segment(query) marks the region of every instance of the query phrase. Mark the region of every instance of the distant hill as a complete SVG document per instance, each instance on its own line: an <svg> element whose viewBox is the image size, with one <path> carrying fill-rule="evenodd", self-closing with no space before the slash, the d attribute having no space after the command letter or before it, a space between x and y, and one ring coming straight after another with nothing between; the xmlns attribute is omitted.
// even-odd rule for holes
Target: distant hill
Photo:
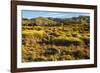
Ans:
<svg viewBox="0 0 100 73"><path fill-rule="evenodd" d="M88 16L79 16L79 17L65 18L59 18L45 17L39 17L30 19L24 18L22 18L22 24L26 26L28 25L31 26L37 25L42 26L42 25L45 26L58 26L62 24L66 25L77 24L89 24L90 22L90 17Z"/></svg>

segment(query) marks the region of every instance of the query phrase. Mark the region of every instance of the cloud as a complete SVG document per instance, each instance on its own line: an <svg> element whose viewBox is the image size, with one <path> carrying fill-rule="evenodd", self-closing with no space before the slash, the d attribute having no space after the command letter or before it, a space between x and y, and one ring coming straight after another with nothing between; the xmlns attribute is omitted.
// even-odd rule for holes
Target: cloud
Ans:
<svg viewBox="0 0 100 73"><path fill-rule="evenodd" d="M43 17L47 17L60 18L66 18L77 17L81 15L86 16L90 14L88 13L84 13L70 12L55 12L51 11L53 12L47 11L35 11L23 10L22 13L23 13L23 17L27 18L31 19L30 18Z"/></svg>

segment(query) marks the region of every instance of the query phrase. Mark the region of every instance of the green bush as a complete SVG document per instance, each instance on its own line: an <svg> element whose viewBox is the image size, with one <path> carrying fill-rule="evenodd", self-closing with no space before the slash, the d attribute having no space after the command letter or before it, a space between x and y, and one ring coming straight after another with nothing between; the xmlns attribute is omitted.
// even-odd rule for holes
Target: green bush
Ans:
<svg viewBox="0 0 100 73"><path fill-rule="evenodd" d="M72 44L77 45L81 45L82 44L82 40L78 38L72 37L65 37L59 36L61 37L53 38L52 42L55 44L64 45L71 45Z"/></svg>
<svg viewBox="0 0 100 73"><path fill-rule="evenodd" d="M22 26L22 30L33 30L33 27L31 26Z"/></svg>
<svg viewBox="0 0 100 73"><path fill-rule="evenodd" d="M44 29L40 26L32 27L36 30L40 30Z"/></svg>
<svg viewBox="0 0 100 73"><path fill-rule="evenodd" d="M72 36L70 32L67 32L66 35L67 37L71 37Z"/></svg>
<svg viewBox="0 0 100 73"><path fill-rule="evenodd" d="M82 40L81 40L78 38L70 37L69 39L69 43L73 43L75 45L81 45L82 44Z"/></svg>
<svg viewBox="0 0 100 73"><path fill-rule="evenodd" d="M59 33L55 31L56 32L50 32L50 35L57 37L61 35Z"/></svg>
<svg viewBox="0 0 100 73"><path fill-rule="evenodd" d="M40 38L44 38L42 37L46 34L45 33L43 30L38 31L36 30L24 30L26 31L22 31L22 37L29 37Z"/></svg>
<svg viewBox="0 0 100 73"><path fill-rule="evenodd" d="M84 36L79 38L83 40L85 44L89 46L90 41L90 37L86 36Z"/></svg>
<svg viewBox="0 0 100 73"><path fill-rule="evenodd" d="M74 32L70 34L74 37L81 37L81 35L79 33L75 32Z"/></svg>

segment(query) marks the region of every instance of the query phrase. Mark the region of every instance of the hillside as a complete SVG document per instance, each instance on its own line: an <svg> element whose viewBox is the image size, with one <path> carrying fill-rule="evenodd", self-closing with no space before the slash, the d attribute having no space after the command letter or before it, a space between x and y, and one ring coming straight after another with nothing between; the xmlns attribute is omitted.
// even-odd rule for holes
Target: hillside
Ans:
<svg viewBox="0 0 100 73"><path fill-rule="evenodd" d="M49 61L57 61L68 60L72 60L89 59L90 57L90 28L89 23L90 25L89 18L90 20L89 16L78 16L80 17L66 18L57 18L47 17L49 18L44 17L40 17L29 19L23 18L22 29L22 61L25 62L31 62L36 61L34 62Z"/></svg>
<svg viewBox="0 0 100 73"><path fill-rule="evenodd" d="M90 19L89 16L78 16L80 17L66 18L58 18L46 17L48 18L44 17L40 17L29 19L23 18L23 23L21 24L26 25L32 26L36 25L40 25L43 26L41 25L45 26L43 25L48 26L60 26L62 24L67 25L72 24L70 25L75 24L89 24Z"/></svg>

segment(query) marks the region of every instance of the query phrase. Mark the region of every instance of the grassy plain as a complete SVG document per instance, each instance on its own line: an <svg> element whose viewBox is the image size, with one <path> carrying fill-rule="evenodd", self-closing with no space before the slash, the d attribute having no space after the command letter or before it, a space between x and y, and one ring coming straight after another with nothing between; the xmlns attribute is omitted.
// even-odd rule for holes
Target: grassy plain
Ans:
<svg viewBox="0 0 100 73"><path fill-rule="evenodd" d="M76 25L71 25L55 26L38 26L40 25L36 26L22 26L22 61L25 62L32 62L36 61L34 62L43 61L55 61L72 60L89 59L90 55L89 42L90 44L90 37L89 26L87 25L78 24Z"/></svg>

